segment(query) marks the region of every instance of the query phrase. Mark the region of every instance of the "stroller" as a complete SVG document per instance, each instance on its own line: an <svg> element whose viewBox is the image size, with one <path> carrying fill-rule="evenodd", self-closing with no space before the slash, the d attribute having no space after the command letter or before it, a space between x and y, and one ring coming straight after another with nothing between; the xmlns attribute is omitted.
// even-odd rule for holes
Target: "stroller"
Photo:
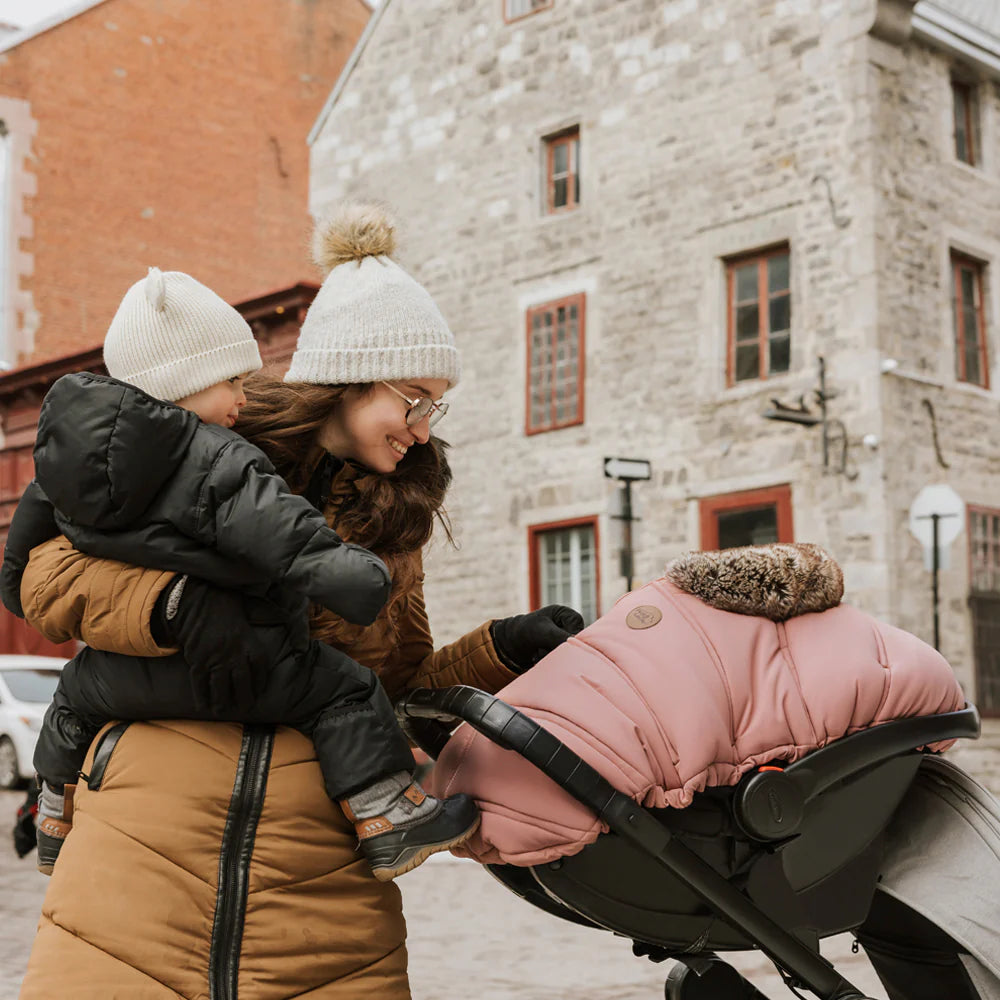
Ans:
<svg viewBox="0 0 1000 1000"><path fill-rule="evenodd" d="M844 737L786 766L761 766L731 787L706 788L686 809L647 809L613 788L598 772L532 719L498 699L473 688L460 686L443 690L410 692L397 706L397 714L417 745L436 758L457 722L464 722L503 748L521 755L600 817L610 830L577 854L534 867L488 864L490 873L527 902L559 918L631 938L635 954L656 961L675 959L665 985L666 1000L763 1000L764 995L715 953L759 949L771 960L796 997L805 989L822 1000L867 1000L819 954L819 940L846 931L856 932L893 1000L980 1000L952 939L898 896L879 890L888 827L925 769L942 776L941 759L920 749L934 742L979 736L979 716L975 708L890 722ZM943 956L932 972L915 974L908 956ZM901 939L917 951L898 947Z"/></svg>

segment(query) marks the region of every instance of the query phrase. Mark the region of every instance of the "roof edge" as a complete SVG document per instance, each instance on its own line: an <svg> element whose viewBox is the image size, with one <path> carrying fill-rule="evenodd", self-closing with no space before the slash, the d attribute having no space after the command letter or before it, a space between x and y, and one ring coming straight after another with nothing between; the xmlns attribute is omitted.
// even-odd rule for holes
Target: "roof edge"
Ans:
<svg viewBox="0 0 1000 1000"><path fill-rule="evenodd" d="M48 31L107 1L105 0L81 0L81 1L28 27L13 34L0 44L0 55Z"/></svg>
<svg viewBox="0 0 1000 1000"><path fill-rule="evenodd" d="M1000 38L970 23L959 16L936 7L927 0L921 0L914 11L912 24L913 36L976 66L979 70L1000 80Z"/></svg>
<svg viewBox="0 0 1000 1000"><path fill-rule="evenodd" d="M384 12L390 5L393 0L382 0L374 9L372 15L346 63L307 137L307 145L312 146L321 131L361 57Z"/></svg>

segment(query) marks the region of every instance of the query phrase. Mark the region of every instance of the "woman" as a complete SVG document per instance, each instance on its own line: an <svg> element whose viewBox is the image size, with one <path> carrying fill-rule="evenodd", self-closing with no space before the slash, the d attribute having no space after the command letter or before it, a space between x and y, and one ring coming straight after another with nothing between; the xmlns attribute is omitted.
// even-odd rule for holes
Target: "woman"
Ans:
<svg viewBox="0 0 1000 1000"><path fill-rule="evenodd" d="M374 996L402 1000L409 996L401 899L394 884L376 882L359 853L353 827L326 796L310 740L285 728L177 721L111 725L95 740L77 787L73 830L56 864L21 996L149 1000L182 997L342 1000ZM391 697L413 687L467 683L494 692L578 627L568 609L553 608L484 625L435 653L423 604L421 551L441 510L450 475L441 444L430 437L430 427L448 408L439 398L458 379L458 359L451 333L428 293L392 261L393 229L378 209L355 207L344 211L323 233L318 256L329 272L309 312L285 382L262 376L248 384L241 432L266 452L292 489L314 500L341 535L378 553L395 580L389 603L372 627L352 626L326 612L313 614L313 633L377 672ZM138 669L155 669L155 656L167 653L154 634L154 608L174 575L82 556L60 537L33 549L20 588L26 617L52 640L76 636L94 646L133 656ZM203 617L205 629L232 643L233 624Z"/></svg>

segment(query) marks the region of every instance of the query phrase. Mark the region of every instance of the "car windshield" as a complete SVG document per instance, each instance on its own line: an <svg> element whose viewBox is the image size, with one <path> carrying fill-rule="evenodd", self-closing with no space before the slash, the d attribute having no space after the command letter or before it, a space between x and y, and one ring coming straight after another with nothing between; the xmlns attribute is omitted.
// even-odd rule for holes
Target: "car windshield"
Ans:
<svg viewBox="0 0 1000 1000"><path fill-rule="evenodd" d="M51 701L61 675L61 671L54 669L20 669L0 671L0 675L15 699L26 702L45 704Z"/></svg>

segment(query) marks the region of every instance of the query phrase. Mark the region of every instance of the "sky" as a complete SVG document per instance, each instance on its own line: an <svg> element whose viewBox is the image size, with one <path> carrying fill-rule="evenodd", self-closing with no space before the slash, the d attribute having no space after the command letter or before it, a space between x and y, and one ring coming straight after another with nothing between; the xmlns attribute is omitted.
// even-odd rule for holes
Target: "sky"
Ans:
<svg viewBox="0 0 1000 1000"><path fill-rule="evenodd" d="M75 5L75 0L0 0L0 20L23 27L44 19L51 15Z"/></svg>

